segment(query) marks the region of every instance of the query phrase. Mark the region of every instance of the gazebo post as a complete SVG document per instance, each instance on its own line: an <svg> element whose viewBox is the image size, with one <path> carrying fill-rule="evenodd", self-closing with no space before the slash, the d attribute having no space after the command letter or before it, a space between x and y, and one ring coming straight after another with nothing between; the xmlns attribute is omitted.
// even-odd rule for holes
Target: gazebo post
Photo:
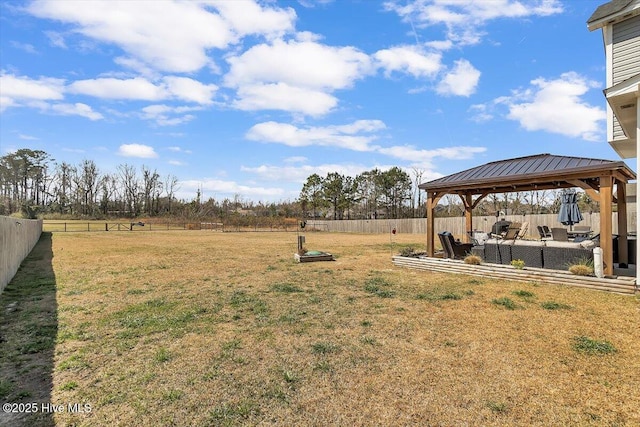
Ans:
<svg viewBox="0 0 640 427"><path fill-rule="evenodd" d="M434 219L435 205L434 201L435 193L428 192L426 203L427 225L427 257L433 257L435 253L434 242L434 229L435 223Z"/></svg>
<svg viewBox="0 0 640 427"><path fill-rule="evenodd" d="M427 219L427 257L434 257L435 253L435 207L443 194L435 192L427 191L426 209Z"/></svg>
<svg viewBox="0 0 640 427"><path fill-rule="evenodd" d="M628 232L627 225L627 215L626 192L626 183L617 180L617 187L618 227L618 260L619 264L629 264L628 247L628 241L627 236Z"/></svg>
<svg viewBox="0 0 640 427"><path fill-rule="evenodd" d="M613 275L613 252L612 229L612 183L613 179L611 175L600 176L600 245L603 253L604 275Z"/></svg>
<svg viewBox="0 0 640 427"><path fill-rule="evenodd" d="M473 207L472 195L468 193L460 196L463 202L465 209L465 230L466 232L463 238L465 243L471 243L471 235L473 228L472 221L473 217L472 213Z"/></svg>

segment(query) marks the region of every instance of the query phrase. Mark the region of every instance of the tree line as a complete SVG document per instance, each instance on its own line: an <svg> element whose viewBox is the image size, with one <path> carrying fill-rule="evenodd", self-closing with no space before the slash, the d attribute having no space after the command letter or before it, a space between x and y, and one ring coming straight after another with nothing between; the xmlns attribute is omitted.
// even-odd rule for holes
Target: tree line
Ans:
<svg viewBox="0 0 640 427"><path fill-rule="evenodd" d="M238 195L220 200L201 200L200 190L191 201L177 199L176 194L179 189L179 179L173 175L161 176L156 170L143 166L139 169L129 164L118 165L113 173L102 173L93 160L84 160L76 165L65 162L56 162L46 151L23 148L0 157L0 216L22 211L23 216L33 218L38 216L76 218L156 217L225 219L232 217L255 216L259 217L359 219L424 217L425 213L424 194L418 189L425 171L413 168L411 175L397 166L384 171L376 168L353 177L332 172L323 177L313 173L305 180L297 200L266 203L247 200ZM538 191L489 195L475 208L475 215L550 213L558 211L560 194L556 191ZM438 206L437 216L458 216L465 212L460 199L454 195L446 195ZM583 211L598 211L597 205L581 192L578 203Z"/></svg>
<svg viewBox="0 0 640 427"><path fill-rule="evenodd" d="M424 217L426 213L424 203L424 195L419 188L424 171L417 169L411 170L411 175L396 166L384 172L376 168L353 177L347 176L332 172L323 177L313 173L306 179L299 197L301 208L307 218L362 219ZM562 190L542 190L535 191L492 194L483 199L474 210L474 215L489 216L557 213L560 207ZM440 217L463 216L465 211L461 198L454 194L447 194L436 208L436 215ZM599 212L598 203L594 201L584 192L578 192L578 205L583 212Z"/></svg>
<svg viewBox="0 0 640 427"><path fill-rule="evenodd" d="M56 163L49 154L41 150L21 149L0 158L0 195L2 199L0 213L7 215L21 210L30 218L39 213L58 214L79 217L104 217L112 214L125 216L154 215L171 211L179 180L174 176L170 175L162 179L156 170L152 170L144 166L139 171L133 166L126 164L119 165L114 173L101 173L93 160L83 160L79 165L73 165L66 162Z"/></svg>
<svg viewBox="0 0 640 427"><path fill-rule="evenodd" d="M302 211L310 218L329 217L335 219L384 218L404 218L418 216L422 208L421 196L417 187L419 179L414 183L408 173L397 167L393 167L388 170L382 171L376 168L353 177L332 172L323 177L313 174L308 177L302 188L299 199ZM420 172L416 170L416 176L421 176Z"/></svg>
<svg viewBox="0 0 640 427"><path fill-rule="evenodd" d="M127 164L118 165L113 173L102 173L93 160L84 160L76 165L65 162L56 162L46 151L23 148L0 157L0 215L9 215L19 212L26 218L46 217L51 218L89 218L93 219L151 217L162 217L182 219L227 220L232 219L231 223L240 225L244 222L251 222L248 217L291 218L301 217L298 202L261 203L243 199L239 194L231 198L202 200L199 189L192 200L177 199L176 194L180 189L178 177L171 175L161 176L156 170L144 166L140 168Z"/></svg>

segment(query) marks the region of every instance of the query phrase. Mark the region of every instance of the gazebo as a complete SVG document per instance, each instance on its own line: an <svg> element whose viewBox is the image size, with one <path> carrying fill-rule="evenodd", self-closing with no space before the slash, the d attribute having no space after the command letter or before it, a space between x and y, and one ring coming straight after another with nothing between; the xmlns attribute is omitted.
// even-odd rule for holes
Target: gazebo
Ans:
<svg viewBox="0 0 640 427"><path fill-rule="evenodd" d="M472 231L472 210L489 194L579 187L600 204L600 244L603 253L604 273L608 275L613 274L612 206L616 202L618 207L619 263L628 262L627 228L626 184L637 177L624 162L547 154L540 154L530 156L492 162L421 184L419 188L427 193L426 203L427 213L427 256L433 257L435 252L434 241L434 218L435 208L441 198L447 194L457 194L461 199L465 209L465 218L466 240ZM614 197L614 185L618 189Z"/></svg>

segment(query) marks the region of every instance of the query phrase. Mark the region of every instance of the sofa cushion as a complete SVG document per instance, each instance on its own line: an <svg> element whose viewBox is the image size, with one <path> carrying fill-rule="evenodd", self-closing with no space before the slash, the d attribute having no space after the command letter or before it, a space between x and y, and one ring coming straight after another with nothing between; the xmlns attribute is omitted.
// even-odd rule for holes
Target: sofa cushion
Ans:
<svg viewBox="0 0 640 427"><path fill-rule="evenodd" d="M580 246L584 248L588 249L596 247L596 242L595 242L592 240L585 240L581 242L580 241Z"/></svg>
<svg viewBox="0 0 640 427"><path fill-rule="evenodd" d="M517 240L512 244L515 246L519 246L538 247L544 247L545 245L543 241L533 240Z"/></svg>
<svg viewBox="0 0 640 427"><path fill-rule="evenodd" d="M509 245L509 246L514 244L515 240L506 240L491 238L493 239L488 239L485 243L485 245Z"/></svg>
<svg viewBox="0 0 640 427"><path fill-rule="evenodd" d="M581 248L583 247L579 244L581 243L559 241L549 240L545 242L546 247L565 248Z"/></svg>

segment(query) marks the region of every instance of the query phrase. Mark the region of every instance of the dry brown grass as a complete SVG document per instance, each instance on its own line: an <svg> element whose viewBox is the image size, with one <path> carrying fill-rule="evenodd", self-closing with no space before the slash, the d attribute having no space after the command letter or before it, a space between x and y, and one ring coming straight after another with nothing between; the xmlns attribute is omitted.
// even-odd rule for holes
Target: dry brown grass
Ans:
<svg viewBox="0 0 640 427"><path fill-rule="evenodd" d="M53 418L58 425L208 426L213 425L631 425L640 425L636 396L640 386L640 299L574 288L490 280L396 268L390 258L404 246L424 247L421 236L402 235L390 236L307 233L307 248L334 253L336 262L295 264L296 236L292 233L218 233L193 231L189 232L53 234L53 247L58 329L54 355L51 399L57 403L88 402L93 407L90 414L59 413ZM576 336L609 342L617 351L599 356L575 350ZM509 296L517 307L512 311L491 301Z"/></svg>

